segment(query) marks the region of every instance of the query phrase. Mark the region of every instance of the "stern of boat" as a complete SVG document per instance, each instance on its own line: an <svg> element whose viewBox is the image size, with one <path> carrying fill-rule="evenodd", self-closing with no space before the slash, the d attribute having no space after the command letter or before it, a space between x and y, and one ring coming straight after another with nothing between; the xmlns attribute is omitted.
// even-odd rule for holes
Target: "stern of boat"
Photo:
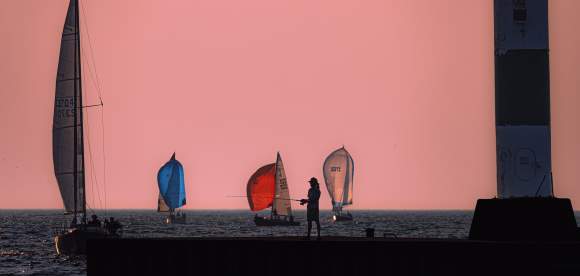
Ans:
<svg viewBox="0 0 580 276"><path fill-rule="evenodd" d="M108 234L104 228L100 227L85 227L87 228L76 229L78 228L69 229L61 232L56 235L54 239L56 250L58 255L63 255L86 254L86 248L87 240L90 239L110 238L119 237L117 235Z"/></svg>
<svg viewBox="0 0 580 276"><path fill-rule="evenodd" d="M81 254L85 254L85 247L83 243L79 238L79 234L77 230L70 231L62 232L56 235L54 239L55 243L56 250L58 255Z"/></svg>
<svg viewBox="0 0 580 276"><path fill-rule="evenodd" d="M334 222L347 221L352 221L353 219L352 215L350 214L334 214L332 217L332 218Z"/></svg>

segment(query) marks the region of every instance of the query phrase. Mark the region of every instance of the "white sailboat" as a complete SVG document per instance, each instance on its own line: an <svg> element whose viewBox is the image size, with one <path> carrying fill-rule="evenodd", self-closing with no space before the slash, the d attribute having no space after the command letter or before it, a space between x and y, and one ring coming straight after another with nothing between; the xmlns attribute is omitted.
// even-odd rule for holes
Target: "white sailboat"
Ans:
<svg viewBox="0 0 580 276"><path fill-rule="evenodd" d="M54 171L63 202L65 213L73 216L69 227L60 231L55 237L55 242L57 253L62 254L84 254L86 250L86 239L116 236L115 232L120 226L116 221L113 228L111 223L106 227L102 226L95 216L93 221L87 222L84 151L83 114L81 66L80 42L79 5L78 0L71 0L69 6L63 30L56 83L56 87L53 120L53 155Z"/></svg>
<svg viewBox="0 0 580 276"><path fill-rule="evenodd" d="M352 204L353 200L353 185L354 163L351 156L343 145L343 147L332 152L326 159L323 166L323 173L327 189L332 200L333 214L333 221L348 221L353 219L352 215L349 212L343 213L343 207Z"/></svg>
<svg viewBox="0 0 580 276"><path fill-rule="evenodd" d="M271 214L269 218L256 215L254 219L256 226L298 226L299 222L295 221L292 211L289 191L284 168L280 154L278 152L276 163L267 164L258 169L251 177L247 184L247 194L248 202L252 211L259 211L271 207Z"/></svg>

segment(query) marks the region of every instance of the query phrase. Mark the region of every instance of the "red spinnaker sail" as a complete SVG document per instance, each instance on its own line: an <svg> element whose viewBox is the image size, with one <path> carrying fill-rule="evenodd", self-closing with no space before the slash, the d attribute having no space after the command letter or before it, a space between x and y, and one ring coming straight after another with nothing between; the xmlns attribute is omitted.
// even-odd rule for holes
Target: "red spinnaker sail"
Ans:
<svg viewBox="0 0 580 276"><path fill-rule="evenodd" d="M248 182L247 187L247 197L250 208L253 211L259 211L272 206L273 201L275 193L275 175L276 171L275 162L264 166L258 169L251 177Z"/></svg>

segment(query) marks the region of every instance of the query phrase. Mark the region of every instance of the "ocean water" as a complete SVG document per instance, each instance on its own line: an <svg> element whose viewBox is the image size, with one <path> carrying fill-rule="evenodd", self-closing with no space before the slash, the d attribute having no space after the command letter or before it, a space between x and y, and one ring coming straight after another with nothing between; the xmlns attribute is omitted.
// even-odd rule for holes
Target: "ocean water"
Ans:
<svg viewBox="0 0 580 276"><path fill-rule="evenodd" d="M63 216L60 210L0 210L0 274L33 275L86 275L86 259L80 256L70 257L57 255L53 239L54 230L70 223L70 218ZM306 235L306 226L304 221L305 211L294 212L298 221L302 222L303 226L295 227L256 227L253 222L253 213L244 210L236 211L186 211L188 223L184 225L167 225L163 223L164 215L151 210L115 210L117 211L97 212L98 216L113 216L124 224L123 237L167 237L266 236L295 236ZM472 211L352 211L355 220L351 222L332 223L329 211L321 211L322 235L345 236L364 236L364 229L370 227L375 228L375 236L383 236L462 239L467 237L472 217Z"/></svg>

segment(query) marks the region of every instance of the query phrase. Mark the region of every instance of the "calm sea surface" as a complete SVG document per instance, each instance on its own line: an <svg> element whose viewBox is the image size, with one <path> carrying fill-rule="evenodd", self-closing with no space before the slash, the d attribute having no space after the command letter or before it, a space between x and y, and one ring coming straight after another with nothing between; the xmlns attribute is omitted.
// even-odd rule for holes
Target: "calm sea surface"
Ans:
<svg viewBox="0 0 580 276"><path fill-rule="evenodd" d="M0 274L12 274L81 275L86 274L86 260L82 257L56 256L53 238L53 229L69 223L59 210L0 210ZM176 237L191 236L200 237L223 236L292 236L305 235L305 226L297 227L256 227L252 220L254 215L247 211L187 211L188 225L163 225L163 215L150 210L117 210L108 212L106 216L113 216L124 224L123 237ZM364 228L375 227L375 235L380 236L386 234L400 237L455 238L459 239L467 237L472 217L472 211L352 211L355 221L349 222L334 223L330 221L330 212L321 211L322 234L337 236L364 236ZM299 211L294 214L302 223L305 216L304 211ZM105 212L97 212L100 217Z"/></svg>

